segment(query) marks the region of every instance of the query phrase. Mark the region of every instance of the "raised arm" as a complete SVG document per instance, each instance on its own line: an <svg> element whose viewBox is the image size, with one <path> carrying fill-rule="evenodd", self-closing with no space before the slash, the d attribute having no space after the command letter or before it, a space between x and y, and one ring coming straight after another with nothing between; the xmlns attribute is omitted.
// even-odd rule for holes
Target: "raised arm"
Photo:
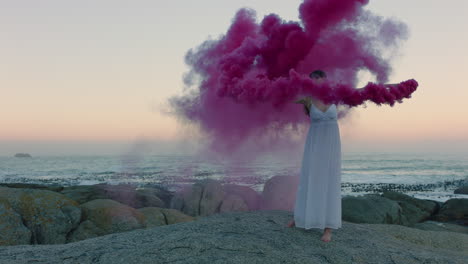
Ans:
<svg viewBox="0 0 468 264"><path fill-rule="evenodd" d="M294 103L303 104L304 108L305 114L309 116L310 114L310 109L312 101L313 100L314 100L312 96L306 96L294 102Z"/></svg>

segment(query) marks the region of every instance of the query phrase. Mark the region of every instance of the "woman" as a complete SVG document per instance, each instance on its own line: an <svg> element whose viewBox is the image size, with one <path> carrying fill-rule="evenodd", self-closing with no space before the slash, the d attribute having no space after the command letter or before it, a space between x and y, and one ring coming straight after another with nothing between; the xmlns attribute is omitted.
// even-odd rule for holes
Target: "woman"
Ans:
<svg viewBox="0 0 468 264"><path fill-rule="evenodd" d="M288 225L289 228L295 226L306 229L315 228L325 229L324 230L321 240L325 242L331 241L331 229L336 229L341 228L341 148L340 133L337 118L337 110L335 104L327 105L312 97L308 97L294 102L304 104L304 108L311 121L305 145L302 162L300 179L296 195L296 199L294 211L294 218ZM311 73L310 77L319 82L325 79L327 75L322 71L318 70Z"/></svg>

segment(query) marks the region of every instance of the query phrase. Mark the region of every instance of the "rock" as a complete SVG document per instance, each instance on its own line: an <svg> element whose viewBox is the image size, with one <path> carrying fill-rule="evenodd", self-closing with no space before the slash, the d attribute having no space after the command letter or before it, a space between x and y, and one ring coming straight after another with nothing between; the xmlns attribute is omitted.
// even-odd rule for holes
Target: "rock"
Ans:
<svg viewBox="0 0 468 264"><path fill-rule="evenodd" d="M168 208L170 204L171 200L174 195L174 191L170 191L163 187L157 186L153 187L141 187L136 189L137 194L140 195L154 196L158 198L159 200L163 202L161 207ZM153 206L155 205L145 204L141 207L139 208Z"/></svg>
<svg viewBox="0 0 468 264"><path fill-rule="evenodd" d="M228 194L223 200L220 208L220 212L239 211L248 211L249 209L247 205L241 197L237 195L233 194Z"/></svg>
<svg viewBox="0 0 468 264"><path fill-rule="evenodd" d="M145 218L144 214L131 207L110 199L97 199L80 205L84 216L82 217L83 223L80 224L80 227L75 230L69 235L68 242L80 240L86 238L108 234L128 231L135 229L144 228ZM87 219L90 222L84 223Z"/></svg>
<svg viewBox="0 0 468 264"><path fill-rule="evenodd" d="M365 195L356 197L352 196L346 196L342 198L342 219L350 222L357 223L382 224L401 224L401 216L402 210L397 202L375 194L367 194Z"/></svg>
<svg viewBox="0 0 468 264"><path fill-rule="evenodd" d="M64 187L61 193L71 199L81 204L88 202L92 200L101 199L105 199L109 198L106 193L105 188L106 184L97 184L95 185L88 185L68 186Z"/></svg>
<svg viewBox="0 0 468 264"><path fill-rule="evenodd" d="M249 210L253 211L254 210L258 210L260 207L261 200L261 196L258 192L247 186L243 186L235 184L224 184L223 187L226 193L226 194L230 194L235 195L241 198L247 206Z"/></svg>
<svg viewBox="0 0 468 264"><path fill-rule="evenodd" d="M389 191L384 191L381 196L397 202L402 209L401 220L400 224L411 226L415 224L423 221L427 219L434 213L439 209L438 204L434 201L419 199L410 196L399 192Z"/></svg>
<svg viewBox="0 0 468 264"><path fill-rule="evenodd" d="M166 203L154 194L161 194L168 195L164 191L153 188L143 188L137 190L134 186L126 184L111 185L109 184L97 184L95 185L86 185L65 187L61 192L63 194L81 204L98 199L111 199L134 208L153 207L166 207Z"/></svg>
<svg viewBox="0 0 468 264"><path fill-rule="evenodd" d="M463 186L458 188L455 190L454 189L454 194L468 194L468 184L467 186Z"/></svg>
<svg viewBox="0 0 468 264"><path fill-rule="evenodd" d="M295 176L274 176L267 181L264 186L262 194L261 207L262 210L282 210L293 211L295 203L296 197L297 188L299 183L299 177Z"/></svg>
<svg viewBox="0 0 468 264"><path fill-rule="evenodd" d="M218 212L221 204L225 196L225 193L223 188L219 181L213 180L206 180L201 182L202 187L203 185L203 190L201 198L199 205L199 216L205 216L210 215Z"/></svg>
<svg viewBox="0 0 468 264"><path fill-rule="evenodd" d="M219 212L220 206L225 196L225 192L220 182L212 179L205 179L196 182L190 186L187 186L175 194L171 202L170 208L179 210L188 215L193 216L206 216Z"/></svg>
<svg viewBox="0 0 468 264"><path fill-rule="evenodd" d="M105 264L134 263L144 264L149 263L265 263L329 264L346 263L377 263L381 264L408 263L414 264L435 263L465 264L468 257L468 235L449 232L426 231L399 225L367 224L358 224L343 222L342 228L333 231L332 241L327 243L320 240L323 230L317 229L306 230L298 228L289 228L285 226L293 216L291 212L275 210L263 211L233 212L211 215L195 221L108 235L65 245L23 246L0 247L0 263L101 263Z"/></svg>
<svg viewBox="0 0 468 264"><path fill-rule="evenodd" d="M17 153L13 156L19 158L31 158L32 156L30 154L26 153Z"/></svg>
<svg viewBox="0 0 468 264"><path fill-rule="evenodd" d="M194 221L196 218L186 215L179 211L174 209L161 208L153 207L147 207L145 208L141 208L137 210L141 212L145 215L146 219L146 227L153 227L157 226L174 224L184 222Z"/></svg>
<svg viewBox="0 0 468 264"><path fill-rule="evenodd" d="M24 224L31 232L31 244L61 244L65 243L67 234L73 229L78 226L81 216L81 211L76 202L58 193L46 190L27 189L23 189L0 187L0 199L7 200L11 206L21 217Z"/></svg>
<svg viewBox="0 0 468 264"><path fill-rule="evenodd" d="M39 184L19 183L0 183L0 187L1 186L12 188L20 188L39 189L48 190L52 191L59 192L62 190L63 190L63 186L55 185L45 185Z"/></svg>
<svg viewBox="0 0 468 264"><path fill-rule="evenodd" d="M179 210L171 209L161 208L161 210L165 216L166 217L167 225L170 225L178 223L193 221L197 219L193 217L182 213L183 212L177 211Z"/></svg>
<svg viewBox="0 0 468 264"><path fill-rule="evenodd" d="M160 208L156 207L148 207L144 208L136 209L140 212L145 215L145 227L149 228L157 226L166 225L167 225L167 221L165 216Z"/></svg>
<svg viewBox="0 0 468 264"><path fill-rule="evenodd" d="M413 227L416 228L423 230L436 231L441 231L454 232L468 234L468 226L463 226L458 224L446 223L445 223L429 220L424 222L415 224Z"/></svg>
<svg viewBox="0 0 468 264"><path fill-rule="evenodd" d="M0 246L17 245L26 244L30 244L31 236L30 230L25 227L22 222L21 216L13 210L8 201L2 198L0 201Z"/></svg>
<svg viewBox="0 0 468 264"><path fill-rule="evenodd" d="M460 198L456 198L454 199L450 199L445 202L437 214L433 216L433 220L441 222L455 221L456 222L463 225L468 225L468 199Z"/></svg>
<svg viewBox="0 0 468 264"><path fill-rule="evenodd" d="M109 233L100 228L93 222L89 220L84 220L77 228L68 234L66 242L68 243L83 240L92 238L105 235Z"/></svg>

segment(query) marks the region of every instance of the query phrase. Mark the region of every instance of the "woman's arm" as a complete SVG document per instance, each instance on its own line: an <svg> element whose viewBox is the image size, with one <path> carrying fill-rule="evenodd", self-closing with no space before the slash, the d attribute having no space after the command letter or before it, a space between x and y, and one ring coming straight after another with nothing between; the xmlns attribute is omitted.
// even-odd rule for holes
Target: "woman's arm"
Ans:
<svg viewBox="0 0 468 264"><path fill-rule="evenodd" d="M303 98L302 98L294 102L294 103L303 104L304 108L304 110L305 114L309 116L310 114L310 109L313 98L314 97L308 96Z"/></svg>

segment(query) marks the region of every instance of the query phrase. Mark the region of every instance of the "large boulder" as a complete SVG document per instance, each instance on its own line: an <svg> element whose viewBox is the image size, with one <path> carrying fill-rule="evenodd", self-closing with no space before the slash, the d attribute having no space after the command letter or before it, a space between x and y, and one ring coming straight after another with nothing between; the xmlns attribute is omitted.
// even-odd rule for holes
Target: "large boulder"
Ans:
<svg viewBox="0 0 468 264"><path fill-rule="evenodd" d="M185 186L173 196L170 204L170 208L178 210L190 216L206 216L216 213L232 211L247 211L256 210L260 207L261 198L260 194L248 186L244 186L232 184L228 184L222 185L220 181L212 179L204 179L198 181L191 185Z"/></svg>
<svg viewBox="0 0 468 264"><path fill-rule="evenodd" d="M82 204L95 199L104 199L108 198L105 194L105 193L101 184L98 184L94 185L86 185L70 186L64 187L60 194L62 194L75 201L79 203L80 204Z"/></svg>
<svg viewBox="0 0 468 264"><path fill-rule="evenodd" d="M110 199L98 199L79 205L83 213L82 221L83 221L77 229L71 232L68 238L68 242L76 241L107 234L122 232L143 228L145 227L145 218L144 214L133 208Z"/></svg>
<svg viewBox="0 0 468 264"><path fill-rule="evenodd" d="M162 206L159 207L169 208L170 202L174 194L174 192L160 186L154 186L152 187L140 187L136 188L136 190L137 196L141 197L140 200L143 200L143 197L152 197L150 196L156 197L160 200L162 201ZM149 204L151 203L143 203L142 202L141 207L133 207L136 208L140 208L153 206Z"/></svg>
<svg viewBox="0 0 468 264"><path fill-rule="evenodd" d="M456 198L454 199L450 199L443 203L442 207L437 214L433 216L433 220L441 222L455 222L464 225L468 225L468 199L460 198Z"/></svg>
<svg viewBox="0 0 468 264"><path fill-rule="evenodd" d="M434 201L428 200L418 199L405 194L399 192L389 191L383 191L382 197L395 201L398 203L402 210L401 215L401 220L400 224L410 226L423 221L427 219L439 209L438 203Z"/></svg>
<svg viewBox="0 0 468 264"><path fill-rule="evenodd" d="M7 200L2 198L0 201L0 246L30 244L31 236L31 231L24 226L22 222L21 216L16 212L12 208Z"/></svg>
<svg viewBox="0 0 468 264"><path fill-rule="evenodd" d="M397 202L386 198L376 194L367 194L362 196L346 196L342 198L342 216L343 220L356 223L383 224L401 224L401 214L402 210Z"/></svg>
<svg viewBox="0 0 468 264"><path fill-rule="evenodd" d="M464 186L462 186L458 188L455 191L454 189L454 194L468 194L468 185Z"/></svg>
<svg viewBox="0 0 468 264"><path fill-rule="evenodd" d="M181 212L177 210L173 209L161 208L161 210L165 216L167 225L170 225L178 223L194 221L195 220L199 218L195 217L194 217L184 214Z"/></svg>
<svg viewBox="0 0 468 264"><path fill-rule="evenodd" d="M260 206L262 210L280 210L293 211L295 203L296 198L296 194L299 182L299 177L295 176L275 176L266 181L262 194L261 206Z"/></svg>
<svg viewBox="0 0 468 264"><path fill-rule="evenodd" d="M248 206L245 202L243 198L235 194L230 194L226 195L222 202L221 206L219 210L220 213L224 212L237 211L249 211L249 207Z"/></svg>
<svg viewBox="0 0 468 264"><path fill-rule="evenodd" d="M60 192L71 199L76 201L81 204L98 199L111 199L134 208L153 207L167 207L165 202L156 195L160 194L167 199L169 199L165 196L170 195L169 192L162 189L152 188L146 188L136 189L133 185L125 184L112 185L103 183L104 184L88 185L83 185L66 187Z"/></svg>
<svg viewBox="0 0 468 264"><path fill-rule="evenodd" d="M81 216L81 211L76 202L70 199L65 196L55 192L46 190L30 189L21 189L0 187L0 199L7 200L11 206L21 217L24 224L31 232L31 244L62 244L66 242L66 236L70 231L78 226Z"/></svg>
<svg viewBox="0 0 468 264"><path fill-rule="evenodd" d="M188 215L193 216L205 216L220 212L219 211L223 200L226 194L220 182L212 179L205 179L196 182L190 186L186 186L181 190L175 194L171 202L170 208L179 210Z"/></svg>
<svg viewBox="0 0 468 264"><path fill-rule="evenodd" d="M145 227L147 228L164 225L168 225L183 222L195 221L194 217L184 214L178 210L172 209L153 207L147 207L138 209L137 210L145 215Z"/></svg>
<svg viewBox="0 0 468 264"><path fill-rule="evenodd" d="M257 210L260 208L261 199L261 195L256 191L248 186L244 186L235 184L224 184L223 187L225 191L228 196L226 197L229 197L229 195L233 195L242 199L244 204L245 204L250 211ZM223 201L223 205L226 202L230 204L231 204L232 200L237 199L232 197L227 201ZM226 207L226 205L223 206Z"/></svg>

